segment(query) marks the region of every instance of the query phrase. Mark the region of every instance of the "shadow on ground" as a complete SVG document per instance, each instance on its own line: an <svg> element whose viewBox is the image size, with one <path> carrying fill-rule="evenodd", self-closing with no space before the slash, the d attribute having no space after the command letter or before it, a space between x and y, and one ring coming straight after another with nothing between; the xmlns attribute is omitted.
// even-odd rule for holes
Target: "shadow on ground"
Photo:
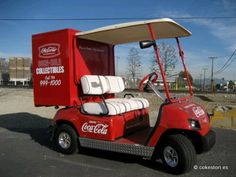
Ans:
<svg viewBox="0 0 236 177"><path fill-rule="evenodd" d="M51 121L49 119L41 117L40 116L24 112L20 113L17 113L0 115L0 127L7 129L12 132L15 132L27 134L36 142L44 146L54 150L53 144L50 140L50 136L48 132L48 128L50 124Z"/></svg>
<svg viewBox="0 0 236 177"><path fill-rule="evenodd" d="M86 148L82 148L81 150L80 148L80 154L81 154L94 157L103 159L116 161L128 164L135 164L135 163L150 169L156 170L162 172L169 173L165 168L163 164L160 160L155 161L155 160L146 159L142 158L144 157L127 154L117 153L115 152L105 151L93 149Z"/></svg>
<svg viewBox="0 0 236 177"><path fill-rule="evenodd" d="M56 151L56 149L51 140L50 142L50 135L48 132L48 128L51 122L51 120L40 116L24 112L20 113L18 113L10 114L0 115L0 127L7 129L12 132L22 133L30 135L30 136L33 140L41 145L46 147L51 150ZM160 171L164 171L166 172L163 165L160 161L155 161L145 160L138 156L123 154L105 151L92 149L83 148L80 151L81 154L93 157L117 161L130 164L135 163L137 163L148 168Z"/></svg>

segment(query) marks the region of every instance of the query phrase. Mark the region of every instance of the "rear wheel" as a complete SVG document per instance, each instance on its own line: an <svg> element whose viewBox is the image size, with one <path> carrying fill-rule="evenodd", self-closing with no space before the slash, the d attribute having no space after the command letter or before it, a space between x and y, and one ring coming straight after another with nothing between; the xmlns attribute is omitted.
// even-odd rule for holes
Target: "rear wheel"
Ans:
<svg viewBox="0 0 236 177"><path fill-rule="evenodd" d="M76 133L74 129L70 126L66 124L63 124L58 127L56 132L55 141L57 147L59 151L65 154L73 154L77 152L78 152L78 138Z"/></svg>
<svg viewBox="0 0 236 177"><path fill-rule="evenodd" d="M161 156L163 162L166 167L171 173L178 174L185 173L191 170L196 161L196 153L193 145L190 140L186 137L180 134L176 134L178 135L170 135L164 143L162 147Z"/></svg>

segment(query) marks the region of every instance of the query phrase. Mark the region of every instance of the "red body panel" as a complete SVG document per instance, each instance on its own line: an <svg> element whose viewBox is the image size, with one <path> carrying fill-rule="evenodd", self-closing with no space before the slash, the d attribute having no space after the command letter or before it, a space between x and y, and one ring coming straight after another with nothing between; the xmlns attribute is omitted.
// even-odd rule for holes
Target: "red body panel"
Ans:
<svg viewBox="0 0 236 177"><path fill-rule="evenodd" d="M71 122L75 127L80 137L95 139L105 140L112 141L123 136L128 132L134 131L141 128L149 127L149 122L148 111L147 109L134 111L125 113L120 115L112 116L95 116L83 114L80 112L80 108L69 108L67 109L62 109L58 111L54 118L54 123L55 123L62 120Z"/></svg>
<svg viewBox="0 0 236 177"><path fill-rule="evenodd" d="M70 121L76 128L78 133L80 137L84 137L94 139L98 139L110 141L113 141L131 132L135 132L137 130L141 128L149 127L149 118L147 109L128 112L124 114L115 116L95 116L82 114L78 108L71 108L67 109L62 109L58 111L54 118L54 122L62 120ZM163 106L160 119L160 122L152 134L150 131L146 131L146 134L141 134L143 138L139 142L144 144L146 143L145 139L149 139L147 146L155 147L157 143L162 134L166 131L172 129L195 131L202 136L206 135L210 129L210 125L207 113L206 113L202 107L197 104L188 101L180 103L174 103ZM188 120L189 118L197 119L201 126L201 130L193 130L190 126ZM134 142L138 142L131 140L127 139L121 140L117 143L124 143L128 144ZM135 134L134 139L138 137Z"/></svg>
<svg viewBox="0 0 236 177"><path fill-rule="evenodd" d="M114 75L114 57L113 46L106 44L76 38L75 33L79 31L69 29L33 35L32 40L33 48L32 46L33 54L33 66L34 100L36 106L53 106L57 105L66 106L80 105L79 99L82 95L80 84L80 77L86 74Z"/></svg>
<svg viewBox="0 0 236 177"><path fill-rule="evenodd" d="M210 129L210 125L208 116L205 110L199 105L195 103L186 101L184 102L178 102L170 104L164 106L162 110L160 119L160 123L155 131L148 144L148 146L156 146L157 143L162 134L166 131L171 129L195 131L202 136L206 135L209 131ZM193 130L190 126L188 119L192 119L191 118L199 121L201 128L200 130Z"/></svg>

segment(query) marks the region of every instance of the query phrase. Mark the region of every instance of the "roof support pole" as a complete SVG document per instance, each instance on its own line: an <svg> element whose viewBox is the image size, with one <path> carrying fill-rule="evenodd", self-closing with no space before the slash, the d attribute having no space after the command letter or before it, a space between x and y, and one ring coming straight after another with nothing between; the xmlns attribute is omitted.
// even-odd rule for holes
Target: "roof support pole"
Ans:
<svg viewBox="0 0 236 177"><path fill-rule="evenodd" d="M157 43L155 42L154 49L157 60L160 70L162 78L164 85L166 96L166 97L168 101L168 102L172 102L171 99L169 90L166 80L165 74L161 60L160 53L157 46ZM156 38L155 34L153 30L152 24L149 23L148 25L147 23L151 39L152 39L154 42Z"/></svg>
<svg viewBox="0 0 236 177"><path fill-rule="evenodd" d="M191 97L193 94L193 93L190 79L189 74L187 70L184 58L184 52L182 50L178 37L176 37L176 41L178 46L179 52L179 54L181 58L184 69L184 71L186 74L187 81L190 93Z"/></svg>

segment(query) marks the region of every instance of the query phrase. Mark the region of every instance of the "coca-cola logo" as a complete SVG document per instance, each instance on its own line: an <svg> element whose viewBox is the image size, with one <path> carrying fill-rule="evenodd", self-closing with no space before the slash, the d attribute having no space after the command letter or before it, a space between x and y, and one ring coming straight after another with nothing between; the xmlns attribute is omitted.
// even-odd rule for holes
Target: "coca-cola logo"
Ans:
<svg viewBox="0 0 236 177"><path fill-rule="evenodd" d="M87 122L85 122L82 126L82 130L83 132L87 132L91 133L98 134L106 135L108 131L108 126L110 125L98 123L99 124L90 124Z"/></svg>
<svg viewBox="0 0 236 177"><path fill-rule="evenodd" d="M60 55L60 44L54 43L48 43L50 44L45 44L41 46L38 48L39 52L39 57L44 58L50 58Z"/></svg>
<svg viewBox="0 0 236 177"><path fill-rule="evenodd" d="M205 114L204 110L200 107L199 106L197 107L193 107L192 109L197 118Z"/></svg>

